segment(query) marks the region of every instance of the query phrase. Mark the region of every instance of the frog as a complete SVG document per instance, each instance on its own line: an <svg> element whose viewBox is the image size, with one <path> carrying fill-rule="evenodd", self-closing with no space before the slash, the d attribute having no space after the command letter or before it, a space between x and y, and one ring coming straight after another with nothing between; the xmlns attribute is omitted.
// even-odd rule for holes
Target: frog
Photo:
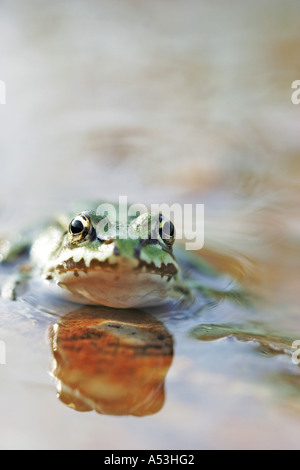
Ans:
<svg viewBox="0 0 300 470"><path fill-rule="evenodd" d="M92 207L82 207L80 211L63 213L46 227L32 240L9 246L6 250L0 247L0 262L11 262L20 254L27 250L29 254L27 263L21 265L17 272L8 278L2 286L2 297L12 300L17 300L20 286L24 286L29 279L37 276L57 294L74 303L90 305L98 305L122 309L154 307L170 304L175 305L192 305L195 300L195 293L211 298L221 293L237 292L236 288L228 288L228 281L224 284L226 288L212 288L207 280L220 277L214 268L201 259L186 252L183 247L175 245L176 231L173 222L160 213L145 212L127 216L126 222L110 219L106 213L98 213L97 208L101 205L95 202Z"/></svg>

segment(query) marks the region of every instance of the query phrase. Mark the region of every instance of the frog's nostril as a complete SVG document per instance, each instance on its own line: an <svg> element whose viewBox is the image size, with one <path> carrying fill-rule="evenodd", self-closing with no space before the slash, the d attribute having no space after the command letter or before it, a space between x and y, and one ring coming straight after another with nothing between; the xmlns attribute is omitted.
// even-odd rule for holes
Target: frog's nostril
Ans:
<svg viewBox="0 0 300 470"><path fill-rule="evenodd" d="M120 256L120 251L118 247L116 245L114 248L114 255L116 256Z"/></svg>
<svg viewBox="0 0 300 470"><path fill-rule="evenodd" d="M110 244L114 242L114 239L106 239L108 240L104 240L104 244Z"/></svg>

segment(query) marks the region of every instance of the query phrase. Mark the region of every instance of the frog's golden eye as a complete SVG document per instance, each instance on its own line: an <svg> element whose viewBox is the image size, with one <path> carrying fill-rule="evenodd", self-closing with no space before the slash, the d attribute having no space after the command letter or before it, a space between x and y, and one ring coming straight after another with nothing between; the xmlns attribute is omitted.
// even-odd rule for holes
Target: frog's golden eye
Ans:
<svg viewBox="0 0 300 470"><path fill-rule="evenodd" d="M175 228L172 222L166 219L160 213L159 218L159 234L161 238L167 246L172 246L175 240Z"/></svg>
<svg viewBox="0 0 300 470"><path fill-rule="evenodd" d="M72 243L78 243L84 240L90 233L92 229L92 225L90 220L89 217L84 214L80 214L72 220L69 226L69 238Z"/></svg>

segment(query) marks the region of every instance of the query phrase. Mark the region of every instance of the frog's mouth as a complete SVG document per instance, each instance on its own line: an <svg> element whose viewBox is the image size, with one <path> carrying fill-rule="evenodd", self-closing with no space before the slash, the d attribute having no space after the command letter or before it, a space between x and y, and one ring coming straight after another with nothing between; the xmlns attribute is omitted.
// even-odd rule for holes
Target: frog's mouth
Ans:
<svg viewBox="0 0 300 470"><path fill-rule="evenodd" d="M178 273L178 267L173 257L164 255L163 259L143 259L140 254L133 256L125 256L120 254L111 243L105 257L102 251L92 253L89 257L83 255L83 251L74 250L71 256L64 255L52 270L52 274L48 277L54 279L59 286L63 288L71 294L70 300L82 303L104 305L119 308L125 308L157 305L165 303L174 280Z"/></svg>

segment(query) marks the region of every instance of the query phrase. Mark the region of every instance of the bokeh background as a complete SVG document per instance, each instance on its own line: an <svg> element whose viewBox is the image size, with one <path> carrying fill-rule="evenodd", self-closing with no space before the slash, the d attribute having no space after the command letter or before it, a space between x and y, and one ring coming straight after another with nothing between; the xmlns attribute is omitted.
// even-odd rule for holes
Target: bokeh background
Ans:
<svg viewBox="0 0 300 470"><path fill-rule="evenodd" d="M7 105L0 108L1 129L0 156L1 160L0 189L1 210L15 223L23 224L36 220L37 215L51 213L74 199L116 199L122 193L135 202L167 202L196 201L206 204L207 244L214 237L224 243L227 232L257 232L250 217L257 217L264 226L259 234L263 238L286 235L289 230L299 232L297 197L293 193L299 190L299 107L291 104L291 82L299 77L297 1L250 2L162 1L118 1L57 2L31 1L1 3L1 43L0 70L7 87ZM255 255L259 245L255 242Z"/></svg>
<svg viewBox="0 0 300 470"><path fill-rule="evenodd" d="M0 107L0 192L1 236L8 234L56 212L75 200L92 198L114 200L123 194L134 202L196 202L205 204L206 239L203 254L223 269L236 275L254 291L266 296L272 324L297 330L299 323L299 245L300 107L291 103L291 83L300 78L299 0L212 1L204 0L124 0L96 1L2 0L0 8L0 79L5 81L7 89L7 104ZM180 416L173 420L177 423L186 416L192 431L186 435L194 447L198 441L190 436L199 433L199 446L260 445L256 419L249 417L233 422L239 430L248 419L247 433L228 433L228 416L223 417L222 427L217 419L210 418L210 438L204 437L204 423L199 431L190 408L185 410L179 399ZM263 431L269 436L268 445L296 446L296 441L289 429L298 429L298 419L282 416L277 409ZM47 442L58 445L52 433L39 436L37 430L41 425L36 415L30 436L26 438L17 425L16 442L29 447L34 440L42 446ZM66 440L66 445L98 446L98 442L87 424L82 440ZM168 427L169 439L162 440L162 445L189 445L171 429L171 420ZM156 422L138 445L155 445ZM14 428L6 436L8 446L14 446ZM133 440L121 433L124 446L134 446ZM184 370L184 359L174 372ZM282 424L275 435L274 422Z"/></svg>

